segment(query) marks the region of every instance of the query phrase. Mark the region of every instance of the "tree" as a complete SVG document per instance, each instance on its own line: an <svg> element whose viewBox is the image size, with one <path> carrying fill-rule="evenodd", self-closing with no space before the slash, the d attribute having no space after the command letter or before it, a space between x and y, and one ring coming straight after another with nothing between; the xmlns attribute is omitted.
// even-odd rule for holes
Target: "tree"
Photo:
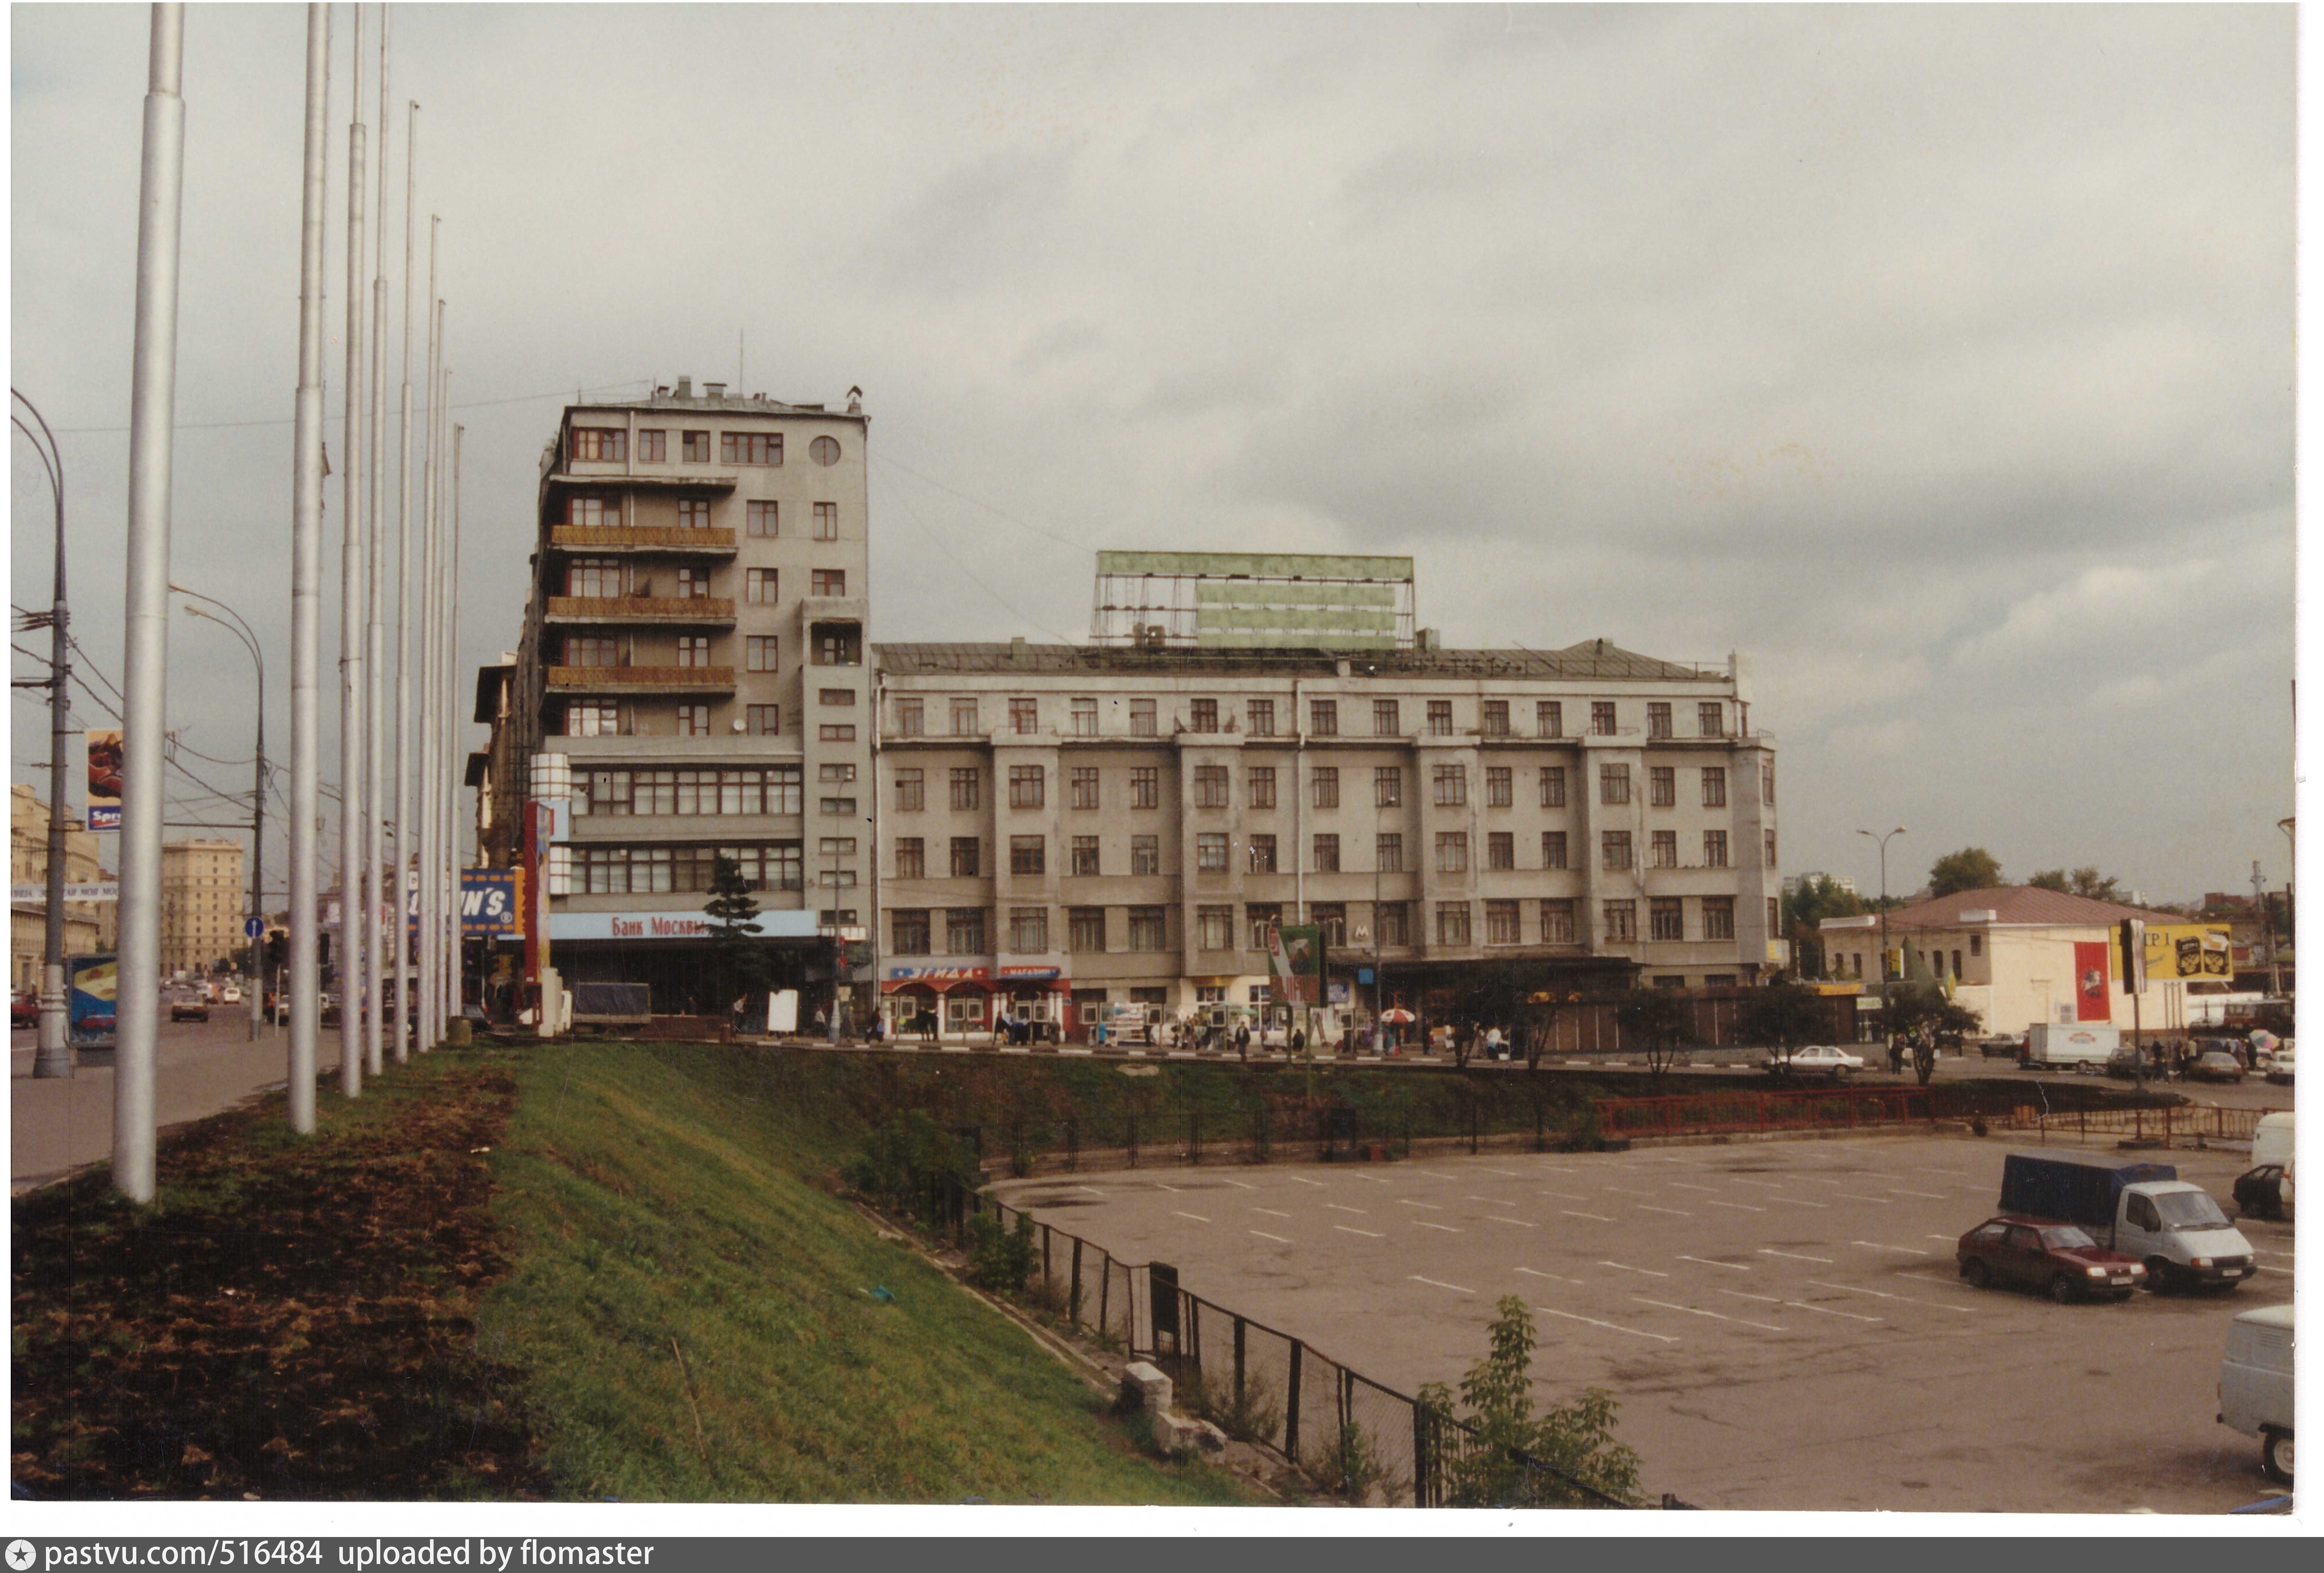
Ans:
<svg viewBox="0 0 2324 1573"><path fill-rule="evenodd" d="M1925 1087L1932 1079L1940 1049L1960 1050L1969 1036L1979 1030L1981 1023L1974 1013L1946 997L1941 989L1922 982L1891 985L1887 999L1878 1013L1882 1034L1903 1043L1912 1059L1918 1083Z"/></svg>
<svg viewBox="0 0 2324 1573"><path fill-rule="evenodd" d="M1869 909L1864 900L1854 893L1840 886L1828 875L1803 881L1781 897L1780 920L1784 932L1791 938L1794 948L1794 973L1803 976L1825 975L1825 952L1820 931L1820 922L1828 918L1861 915Z"/></svg>
<svg viewBox="0 0 2324 1573"><path fill-rule="evenodd" d="M1572 1486L1573 1481L1625 1502L1637 1492L1638 1455L1612 1438L1618 1403L1605 1392L1587 1388L1574 1403L1533 1414L1529 1367L1536 1339L1533 1318L1521 1296L1502 1296L1489 1330L1489 1350L1461 1380L1460 1397L1469 1412L1461 1418L1474 1435L1462 1435L1452 1424L1435 1427L1442 1449L1444 1505L1481 1507L1579 1505L1595 1501ZM1453 1394L1441 1383L1428 1383L1419 1390L1419 1404L1441 1421L1454 1419Z"/></svg>
<svg viewBox="0 0 2324 1573"><path fill-rule="evenodd" d="M1675 1061L1679 1051L1694 1041L1693 1013L1691 1002L1683 995L1658 987L1633 991L1617 1009L1617 1021L1626 1039L1635 1039L1646 1054L1652 1095L1660 1096L1667 1072Z"/></svg>
<svg viewBox="0 0 2324 1573"><path fill-rule="evenodd" d="M711 921L709 936L714 966L721 984L721 1001L727 988L747 995L763 988L771 976L765 950L759 941L759 908L738 863L722 855L715 855L709 899L703 911Z"/></svg>
<svg viewBox="0 0 2324 1573"><path fill-rule="evenodd" d="M2063 868L2038 872L2027 881L2030 886L2103 901L2119 901L2118 880L2112 876L2103 876L2096 866L2086 865L2069 872Z"/></svg>
<svg viewBox="0 0 2324 1573"><path fill-rule="evenodd" d="M1970 847L1938 858L1929 871L1932 896L1941 897L1964 891L1994 887L2003 884L2003 871L1997 860L1983 847Z"/></svg>
<svg viewBox="0 0 2324 1573"><path fill-rule="evenodd" d="M1831 1010L1821 996L1801 984L1785 980L1756 991L1738 1014L1738 1030L1748 1041L1766 1044L1775 1050L1787 1064L1794 1050L1808 1045L1831 1032Z"/></svg>

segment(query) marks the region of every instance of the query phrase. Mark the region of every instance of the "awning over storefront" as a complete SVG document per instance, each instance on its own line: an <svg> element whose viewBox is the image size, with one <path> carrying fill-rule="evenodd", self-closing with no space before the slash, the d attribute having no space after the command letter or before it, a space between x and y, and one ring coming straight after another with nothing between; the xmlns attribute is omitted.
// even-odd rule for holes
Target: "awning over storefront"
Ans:
<svg viewBox="0 0 2324 1573"><path fill-rule="evenodd" d="M883 995L918 989L943 994L964 987L988 991L991 985L991 970L986 967L891 967L879 986Z"/></svg>

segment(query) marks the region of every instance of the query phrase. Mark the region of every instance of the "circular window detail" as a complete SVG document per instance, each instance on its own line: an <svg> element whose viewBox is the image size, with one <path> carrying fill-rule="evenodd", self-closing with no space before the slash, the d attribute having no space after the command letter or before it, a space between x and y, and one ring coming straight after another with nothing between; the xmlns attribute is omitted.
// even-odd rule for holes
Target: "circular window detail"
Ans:
<svg viewBox="0 0 2324 1573"><path fill-rule="evenodd" d="M835 464L840 458L841 450L839 442L834 438L827 436L815 438L810 446L810 454L815 462L826 467Z"/></svg>

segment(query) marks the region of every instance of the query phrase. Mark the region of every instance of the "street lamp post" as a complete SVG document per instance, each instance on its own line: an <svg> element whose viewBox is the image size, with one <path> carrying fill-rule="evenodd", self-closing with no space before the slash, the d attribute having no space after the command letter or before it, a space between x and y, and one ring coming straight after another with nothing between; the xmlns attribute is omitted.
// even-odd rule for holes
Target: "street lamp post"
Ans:
<svg viewBox="0 0 2324 1573"><path fill-rule="evenodd" d="M68 816L65 791L69 749L69 652L64 525L64 492L61 457L43 417L29 399L11 390L42 430L34 443L51 479L55 506L54 564L52 605L49 616L51 646L50 676L51 726L50 820L46 844L44 951L33 1075L40 1078L71 1078L75 1059L68 1037L63 902L69 831L74 827ZM11 418L30 440L33 434L20 418Z"/></svg>
<svg viewBox="0 0 2324 1573"><path fill-rule="evenodd" d="M1906 833L1904 828L1899 827L1886 833L1876 836L1872 831L1859 829L1858 833L1876 840L1879 847L1880 862L1880 948L1881 998L1884 1013L1889 999L1887 906L1887 893L1886 881L1886 848L1887 841L1895 835Z"/></svg>
<svg viewBox="0 0 2324 1573"><path fill-rule="evenodd" d="M255 771L253 808L253 847L249 914L258 921L259 934L244 934L252 949L249 974L250 1041L255 1041L264 1013L263 972L259 958L264 927L263 866L263 808L267 772L264 742L264 671L263 657L257 640L244 619L223 603L173 583L169 588L177 594L217 608L234 620L230 623L192 604L185 608L189 615L217 623L241 639L253 656L256 672Z"/></svg>

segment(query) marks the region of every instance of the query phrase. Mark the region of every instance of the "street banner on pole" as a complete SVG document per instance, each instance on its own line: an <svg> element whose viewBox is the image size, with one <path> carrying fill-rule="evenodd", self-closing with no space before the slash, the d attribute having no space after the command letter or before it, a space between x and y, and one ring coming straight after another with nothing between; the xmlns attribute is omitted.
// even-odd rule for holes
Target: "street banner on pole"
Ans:
<svg viewBox="0 0 2324 1573"><path fill-rule="evenodd" d="M87 828L91 831L119 830L121 822L121 796L123 789L124 752L122 729L90 730L86 733L87 754Z"/></svg>
<svg viewBox="0 0 2324 1573"><path fill-rule="evenodd" d="M1324 963L1324 945L1320 925L1286 925L1275 928L1269 936L1268 960L1272 997L1277 1003L1314 1004L1321 1002Z"/></svg>

